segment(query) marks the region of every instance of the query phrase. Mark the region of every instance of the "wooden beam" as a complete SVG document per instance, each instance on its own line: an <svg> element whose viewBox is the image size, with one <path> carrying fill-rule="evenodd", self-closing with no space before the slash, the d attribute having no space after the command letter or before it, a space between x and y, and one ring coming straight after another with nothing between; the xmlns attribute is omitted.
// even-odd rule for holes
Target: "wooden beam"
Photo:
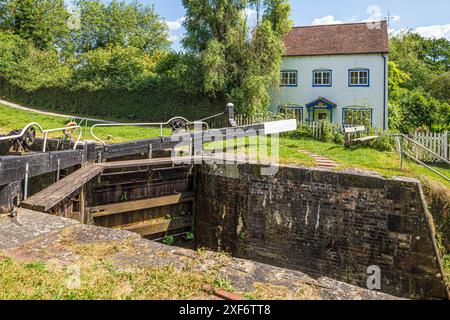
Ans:
<svg viewBox="0 0 450 320"><path fill-rule="evenodd" d="M0 156L0 185L8 184L15 181L20 181L24 179L25 175L25 170L27 163L29 168L29 178L50 172L55 172L58 167L58 160L60 160L60 169L64 169L70 167L80 164L83 156L83 150L68 150L66 151L61 151L46 153L35 153L18 156Z"/></svg>
<svg viewBox="0 0 450 320"><path fill-rule="evenodd" d="M142 222L125 225L118 227L117 229L125 230L137 233L142 236L148 236L160 233L164 233L169 231L174 230L190 227L192 226L192 216L187 216L185 217L176 217L172 219L163 219L165 218L154 219Z"/></svg>
<svg viewBox="0 0 450 320"><path fill-rule="evenodd" d="M147 199L131 201L124 202L113 204L103 205L92 207L86 208L91 214L92 212L94 218L135 211L140 210L148 209L170 205L191 201L193 200L193 192L189 192L185 193L180 193L159 197Z"/></svg>
<svg viewBox="0 0 450 320"><path fill-rule="evenodd" d="M169 165L174 164L174 162L186 164L200 162L203 160L207 160L211 159L211 156L183 156L185 157L163 158L158 158L135 160L121 161L107 162L98 164L96 165L100 166L105 169L115 169L137 167L149 166L164 165Z"/></svg>
<svg viewBox="0 0 450 320"><path fill-rule="evenodd" d="M90 164L89 164L76 171L71 174L32 196L21 203L22 207L43 212L46 212L65 199L80 189L86 183L102 172L102 167Z"/></svg>

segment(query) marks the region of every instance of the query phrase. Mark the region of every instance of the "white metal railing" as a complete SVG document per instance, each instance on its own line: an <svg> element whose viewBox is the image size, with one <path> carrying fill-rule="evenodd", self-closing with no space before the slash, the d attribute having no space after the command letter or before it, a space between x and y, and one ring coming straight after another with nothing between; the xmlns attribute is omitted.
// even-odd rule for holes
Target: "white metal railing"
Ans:
<svg viewBox="0 0 450 320"><path fill-rule="evenodd" d="M94 124L91 128L90 132L93 137L102 144L105 145L107 144L104 141L94 134L94 129L98 127L110 127L127 126L156 127L160 127L160 137L163 137L163 126L168 125L174 120L178 119L183 120L186 126L199 124L203 127L204 125L208 131L209 130L209 126L206 122L202 121L195 121L191 122L186 119L182 117L174 117L166 122L152 123L102 123Z"/></svg>
<svg viewBox="0 0 450 320"><path fill-rule="evenodd" d="M43 152L46 152L46 148L48 139L48 133L60 131L72 130L76 130L79 129L79 133L76 141L75 142L73 149L75 150L82 136L82 130L81 126L77 125L70 126L58 128L44 130L40 124L36 122L32 122L28 124L21 130L21 132L20 133L13 135L6 136L0 137L0 141L16 139L23 137L26 132L31 128L37 127L44 135L43 150Z"/></svg>
<svg viewBox="0 0 450 320"><path fill-rule="evenodd" d="M48 137L48 133L54 132L61 131L65 132L69 130L74 130L74 133L78 128L79 132L78 136L74 144L73 150L75 150L81 139L82 135L82 129L80 125L71 125L73 126L69 126L61 128L57 128L53 129L43 130L44 136L43 148L43 152L46 152L46 148Z"/></svg>
<svg viewBox="0 0 450 320"><path fill-rule="evenodd" d="M407 136L403 134L393 134L392 136L397 139L397 148L399 153L400 159L400 167L403 168L403 156L406 156L411 159L415 162L424 167L434 172L440 176L450 182L450 178L441 172L438 171L434 168L428 165L416 157L413 153L418 149L420 149L422 154L427 153L433 157L437 158L443 163L450 166L450 161L444 158L432 150L423 145Z"/></svg>
<svg viewBox="0 0 450 320"><path fill-rule="evenodd" d="M410 136L411 138L419 143L447 160L450 160L450 136L447 131L439 133L429 132L423 132L415 131ZM442 162L438 157L431 157L428 153L424 153L421 148L416 148L412 150L416 158L422 161L431 162Z"/></svg>

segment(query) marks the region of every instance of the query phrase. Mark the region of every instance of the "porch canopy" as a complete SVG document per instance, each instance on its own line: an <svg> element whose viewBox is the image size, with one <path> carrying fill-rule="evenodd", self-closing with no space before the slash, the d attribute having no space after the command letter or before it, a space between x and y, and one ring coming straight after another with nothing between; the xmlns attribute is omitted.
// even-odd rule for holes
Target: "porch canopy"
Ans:
<svg viewBox="0 0 450 320"><path fill-rule="evenodd" d="M329 112L329 121L332 122L333 120L333 112L332 112L337 106L336 104L323 97L319 97L316 99L306 104L306 106L308 113L308 121L316 121L316 117L315 116L316 110L325 110Z"/></svg>

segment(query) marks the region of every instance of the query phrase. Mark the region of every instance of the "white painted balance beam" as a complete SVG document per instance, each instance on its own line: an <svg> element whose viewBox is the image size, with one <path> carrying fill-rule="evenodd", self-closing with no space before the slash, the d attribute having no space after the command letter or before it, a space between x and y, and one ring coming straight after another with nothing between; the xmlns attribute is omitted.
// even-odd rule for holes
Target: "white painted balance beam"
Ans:
<svg viewBox="0 0 450 320"><path fill-rule="evenodd" d="M295 119L287 119L289 120L284 120L267 122L263 123L264 127L264 133L265 135L285 132L294 131L297 129L297 120Z"/></svg>

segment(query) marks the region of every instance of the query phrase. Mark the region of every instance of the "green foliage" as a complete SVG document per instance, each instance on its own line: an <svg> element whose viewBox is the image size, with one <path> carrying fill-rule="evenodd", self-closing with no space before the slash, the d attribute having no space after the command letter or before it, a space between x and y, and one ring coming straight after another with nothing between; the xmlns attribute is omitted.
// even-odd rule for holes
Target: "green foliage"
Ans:
<svg viewBox="0 0 450 320"><path fill-rule="evenodd" d="M371 136L376 135L378 135L378 137L379 138L368 141L367 144L370 148L383 152L385 151L390 152L394 151L395 139L391 136L389 131L381 132L375 131L374 129L370 129L368 134Z"/></svg>
<svg viewBox="0 0 450 320"><path fill-rule="evenodd" d="M229 292L233 292L234 290L232 284L232 283L227 277L219 276L213 281L213 286L217 288L219 288L225 290Z"/></svg>
<svg viewBox="0 0 450 320"><path fill-rule="evenodd" d="M389 84L390 106L389 127L393 130L397 130L407 133L420 127L425 127L431 130L440 130L450 125L449 107L450 99L450 42L445 39L428 39L411 32L391 38L390 45L391 51L389 67Z"/></svg>
<svg viewBox="0 0 450 320"><path fill-rule="evenodd" d="M303 125L299 125L296 131L292 133L290 133L290 137L294 139L309 138L313 138L312 130L311 130L309 126L305 125L301 124Z"/></svg>
<svg viewBox="0 0 450 320"><path fill-rule="evenodd" d="M431 95L437 99L444 101L450 104L450 71L441 74L439 74L431 80L430 85L430 91Z"/></svg>
<svg viewBox="0 0 450 320"><path fill-rule="evenodd" d="M398 66L394 61L389 61L389 81L388 85L389 93L391 99L395 99L399 97L402 93L403 93L408 90L404 88L401 86L412 79L411 78L409 74L401 70Z"/></svg>
<svg viewBox="0 0 450 320"><path fill-rule="evenodd" d="M0 0L0 95L17 102L37 107L76 114L120 119L162 121L176 115L197 119L223 109L225 102L233 101L242 114L266 114L270 99L268 92L270 87L278 83L283 49L282 37L290 28L289 13L291 9L287 0L270 0L258 1L259 18L256 26L249 28L243 11L255 5L254 1L225 0L213 2L205 0L184 0L187 11L186 25L187 33L184 42L186 53L169 53L168 28L152 6L145 6L139 1L123 1L79 0L73 1L74 9L69 13L63 0Z"/></svg>
<svg viewBox="0 0 450 320"><path fill-rule="evenodd" d="M19 63L11 67L8 74L11 84L22 88L28 91L40 88L62 86L66 85L70 78L72 73L71 67L69 65L63 64L60 61L57 53L53 51L42 51L29 47L27 54Z"/></svg>
<svg viewBox="0 0 450 320"><path fill-rule="evenodd" d="M27 55L29 47L28 42L18 36L11 33L0 33L0 74L5 75L9 73L11 69L15 67L23 57Z"/></svg>
<svg viewBox="0 0 450 320"><path fill-rule="evenodd" d="M155 76L154 69L157 62L158 56L151 57L146 54L142 55L138 49L133 47L109 46L105 48L100 48L81 54L77 61L72 80L74 89L84 88L92 90L104 88L117 89L126 89L130 90L135 89L145 83L146 79Z"/></svg>
<svg viewBox="0 0 450 320"><path fill-rule="evenodd" d="M26 105L34 106L39 108L83 116L91 116L106 119L118 119L128 121L166 121L175 115L185 117L192 120L204 118L212 114L224 111L224 105L210 101L207 97L200 95L187 95L179 86L168 79L162 79L150 81L145 85L136 90L116 89L102 89L90 90L83 88L77 90L61 87L42 87L29 91L13 85L8 81L0 77L0 96L7 96L9 100Z"/></svg>
<svg viewBox="0 0 450 320"><path fill-rule="evenodd" d="M1 16L0 23L0 30L6 31L10 31L24 39L29 40L39 49L53 49L61 44L64 39L69 35L68 21L69 15L65 8L64 0L0 0L0 12Z"/></svg>
<svg viewBox="0 0 450 320"><path fill-rule="evenodd" d="M130 3L115 0L111 1L107 4L99 0L77 0L75 3L80 11L81 15L79 28L72 30L72 37L77 44L77 48L79 52L86 52L98 48L106 47L110 45L119 46L128 46L137 48L142 51L149 53L160 50L167 50L169 46L167 25L161 19L152 6L145 6L139 1L133 1Z"/></svg>
<svg viewBox="0 0 450 320"><path fill-rule="evenodd" d="M175 241L175 238L172 236L166 236L162 241L164 244L169 245L173 245Z"/></svg>
<svg viewBox="0 0 450 320"><path fill-rule="evenodd" d="M36 261L26 264L25 267L27 269L34 269L40 271L42 271L46 269L46 264L44 262L40 261Z"/></svg>
<svg viewBox="0 0 450 320"><path fill-rule="evenodd" d="M48 87L64 85L71 76L71 70L70 66L60 62L57 52L53 51L43 51L37 49L26 41L18 36L10 33L0 33L0 72L3 77L9 80L12 85L20 87L26 90L31 90L41 87Z"/></svg>
<svg viewBox="0 0 450 320"><path fill-rule="evenodd" d="M406 133L418 128L423 127L431 128L435 125L440 124L445 125L450 123L450 109L448 104L433 98L428 94L422 91L416 90L408 91L400 95L398 103L401 115L402 123L398 126L399 130Z"/></svg>
<svg viewBox="0 0 450 320"><path fill-rule="evenodd" d="M321 121L320 124L322 128L322 132L319 140L323 142L331 142L333 135L332 129L332 125L327 121Z"/></svg>
<svg viewBox="0 0 450 320"><path fill-rule="evenodd" d="M226 0L213 2L206 0L182 0L187 12L185 26L187 33L183 43L188 52L197 56L200 62L197 77L202 79L202 88L208 95L223 100L233 101L240 113L249 115L266 111L270 101L268 91L271 86L278 84L283 48L282 36L289 30L291 23L289 19L290 7L286 0L269 0L258 3L258 12L263 13L254 29L250 30L244 15L244 10L256 2Z"/></svg>

